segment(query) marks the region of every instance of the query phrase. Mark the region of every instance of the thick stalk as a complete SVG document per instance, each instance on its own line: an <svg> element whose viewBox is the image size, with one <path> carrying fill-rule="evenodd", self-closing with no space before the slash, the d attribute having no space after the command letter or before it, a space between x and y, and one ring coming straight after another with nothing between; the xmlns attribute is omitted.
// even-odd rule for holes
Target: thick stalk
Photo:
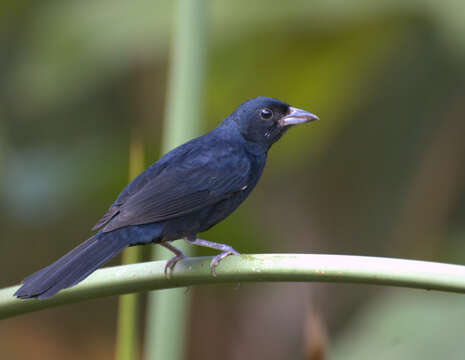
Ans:
<svg viewBox="0 0 465 360"><path fill-rule="evenodd" d="M206 36L206 2L202 0L178 0L176 14L168 83L167 102L163 138L163 148L164 152L200 134L204 81L204 68L206 48L205 40ZM144 350L146 360L182 360L183 358L188 313L189 295L182 290L168 290L162 292L150 293L148 298L147 323ZM153 253L154 259L165 258L174 254L163 252L160 246L154 246ZM189 253L189 249L180 246L182 250Z"/></svg>

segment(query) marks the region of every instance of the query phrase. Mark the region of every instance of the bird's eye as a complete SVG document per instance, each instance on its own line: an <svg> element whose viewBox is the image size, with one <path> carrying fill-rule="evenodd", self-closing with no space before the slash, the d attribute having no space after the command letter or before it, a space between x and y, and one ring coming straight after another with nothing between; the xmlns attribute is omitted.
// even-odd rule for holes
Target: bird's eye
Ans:
<svg viewBox="0 0 465 360"><path fill-rule="evenodd" d="M273 112L269 109L267 108L265 108L260 111L260 115L262 118L263 119L267 120L271 118L273 116Z"/></svg>

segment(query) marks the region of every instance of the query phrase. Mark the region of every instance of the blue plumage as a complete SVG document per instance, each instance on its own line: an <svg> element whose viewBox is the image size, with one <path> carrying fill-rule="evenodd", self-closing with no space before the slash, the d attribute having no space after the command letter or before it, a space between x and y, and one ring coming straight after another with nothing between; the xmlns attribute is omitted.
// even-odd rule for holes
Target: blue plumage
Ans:
<svg viewBox="0 0 465 360"><path fill-rule="evenodd" d="M317 119L315 115L291 107L287 104L276 99L260 97L248 101L240 106L215 129L172 150L133 180L121 193L106 213L93 228L100 229L96 234L52 264L26 278L22 286L14 295L20 298L46 298L52 296L62 289L75 285L128 246L152 243L158 243L174 252L176 256L167 262L165 272L174 266L185 255L167 242L181 238L193 244L210 247L223 251L211 261L211 271L215 275L215 268L224 257L238 253L230 246L197 239L197 234L208 229L232 213L245 199L256 185L262 173L270 146L279 139L290 126Z"/></svg>

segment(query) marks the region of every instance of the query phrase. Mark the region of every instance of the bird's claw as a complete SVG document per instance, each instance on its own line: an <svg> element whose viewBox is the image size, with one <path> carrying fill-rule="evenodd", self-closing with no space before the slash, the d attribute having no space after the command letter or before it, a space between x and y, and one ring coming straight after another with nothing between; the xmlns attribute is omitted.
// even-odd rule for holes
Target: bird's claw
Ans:
<svg viewBox="0 0 465 360"><path fill-rule="evenodd" d="M173 270L177 262L181 260L186 257L184 254L180 254L173 257L168 260L167 261L164 269L164 273L165 277L169 279L170 277L170 272L168 272L168 268L171 272Z"/></svg>
<svg viewBox="0 0 465 360"><path fill-rule="evenodd" d="M219 265L220 261L228 256L233 255L237 255L241 254L232 248L219 254L214 257L210 263L210 271L214 277L216 277L216 273L215 268Z"/></svg>

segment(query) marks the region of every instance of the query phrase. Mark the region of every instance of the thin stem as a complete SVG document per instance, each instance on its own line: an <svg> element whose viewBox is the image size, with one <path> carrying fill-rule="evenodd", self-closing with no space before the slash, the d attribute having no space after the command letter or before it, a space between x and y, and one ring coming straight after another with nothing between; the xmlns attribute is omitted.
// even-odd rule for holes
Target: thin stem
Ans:
<svg viewBox="0 0 465 360"><path fill-rule="evenodd" d="M139 298L138 294L128 294L120 297L118 307L117 339L116 340L116 360L131 360L139 358L139 342L140 338L138 329L139 325ZM144 148L140 133L136 127L132 134L129 151L129 179L130 181L142 171L144 167ZM132 247L125 250L122 255L122 264L131 264L140 262L143 248L139 247Z"/></svg>
<svg viewBox="0 0 465 360"><path fill-rule="evenodd" d="M76 286L61 292L50 299L40 300L33 299L21 300L12 296L17 289L18 285L0 290L0 319L66 304L113 295L204 284L255 282L323 282L356 283L396 286L461 293L465 293L465 266L421 261L386 258L338 255L282 254L232 255L223 260L216 269L217 277L212 277L209 267L212 257L188 258L177 263L169 279L164 274L165 261L159 261L112 267L100 269Z"/></svg>

